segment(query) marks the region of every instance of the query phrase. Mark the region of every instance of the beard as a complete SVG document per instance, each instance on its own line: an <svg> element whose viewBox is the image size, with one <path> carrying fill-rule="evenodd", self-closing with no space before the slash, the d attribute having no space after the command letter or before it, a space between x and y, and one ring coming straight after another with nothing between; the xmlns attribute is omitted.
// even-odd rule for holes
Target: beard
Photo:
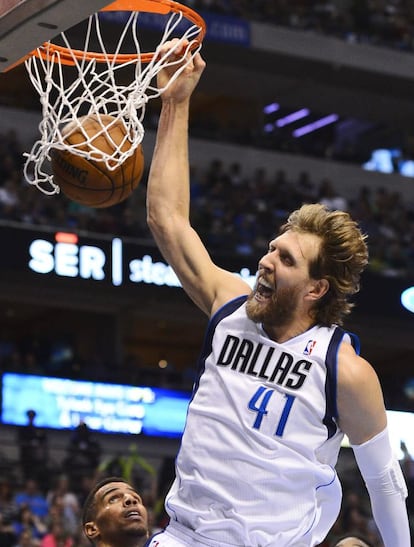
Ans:
<svg viewBox="0 0 414 547"><path fill-rule="evenodd" d="M258 302L255 298L257 291L257 287L249 294L246 304L246 310L248 318L254 322L276 327L287 325L293 320L297 307L297 296L300 290L296 287L280 288L275 291L267 298L265 302Z"/></svg>

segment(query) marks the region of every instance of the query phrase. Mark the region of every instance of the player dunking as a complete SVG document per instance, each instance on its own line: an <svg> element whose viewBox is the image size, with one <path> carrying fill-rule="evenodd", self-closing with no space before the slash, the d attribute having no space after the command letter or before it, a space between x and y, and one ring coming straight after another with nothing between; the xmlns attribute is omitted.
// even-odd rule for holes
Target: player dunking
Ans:
<svg viewBox="0 0 414 547"><path fill-rule="evenodd" d="M339 326L351 308L348 298L358 291L360 276L368 261L365 238L347 212L331 212L317 204L306 205L293 212L260 261L254 291L244 281L214 264L199 237L189 222L188 118L190 97L205 67L199 54L163 95L157 138L148 185L148 222L159 248L178 276L186 292L210 319L199 361L199 372L176 465L176 479L166 498L166 509L171 518L167 529L154 537L150 546L227 547L308 547L320 544L337 518L341 502L341 489L335 470L341 439L347 433L369 492L374 516L386 547L410 547L407 512L405 504L406 488L399 464L391 450L382 393L377 376L370 364L358 355L358 340ZM163 88L174 72L172 67L158 74L158 83Z"/></svg>

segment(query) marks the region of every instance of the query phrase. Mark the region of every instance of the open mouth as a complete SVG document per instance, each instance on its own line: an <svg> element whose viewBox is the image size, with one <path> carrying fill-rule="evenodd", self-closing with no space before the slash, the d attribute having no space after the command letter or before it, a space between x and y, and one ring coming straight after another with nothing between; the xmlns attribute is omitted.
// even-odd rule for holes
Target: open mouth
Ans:
<svg viewBox="0 0 414 547"><path fill-rule="evenodd" d="M135 510L130 510L132 511L128 511L124 516L129 520L132 520L141 519L141 516L139 512Z"/></svg>
<svg viewBox="0 0 414 547"><path fill-rule="evenodd" d="M257 285L255 293L255 296L256 300L261 301L265 300L270 299L271 296L273 292L273 288L268 283L260 281Z"/></svg>

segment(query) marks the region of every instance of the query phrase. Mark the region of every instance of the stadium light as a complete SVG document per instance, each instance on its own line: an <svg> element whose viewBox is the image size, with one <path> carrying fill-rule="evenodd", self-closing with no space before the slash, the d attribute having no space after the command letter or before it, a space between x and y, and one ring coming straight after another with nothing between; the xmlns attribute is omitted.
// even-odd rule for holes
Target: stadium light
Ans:
<svg viewBox="0 0 414 547"><path fill-rule="evenodd" d="M336 114L331 114L324 117L314 122L308 124L297 129L293 131L293 135L296 139L303 136L328 125L336 122L340 117Z"/></svg>

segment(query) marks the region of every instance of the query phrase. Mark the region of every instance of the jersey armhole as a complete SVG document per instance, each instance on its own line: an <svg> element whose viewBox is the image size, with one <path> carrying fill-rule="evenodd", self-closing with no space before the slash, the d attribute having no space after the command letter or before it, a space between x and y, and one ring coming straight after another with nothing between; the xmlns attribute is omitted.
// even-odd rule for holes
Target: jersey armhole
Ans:
<svg viewBox="0 0 414 547"><path fill-rule="evenodd" d="M338 365L337 358L339 348L342 342L350 343L358 355L360 354L360 342L358 336L337 326L333 334L327 350L326 359L327 377L325 386L326 404L326 413L324 418L324 422L328 430L328 438L332 437L335 433L337 429L336 419L338 419L337 394L337 387Z"/></svg>

